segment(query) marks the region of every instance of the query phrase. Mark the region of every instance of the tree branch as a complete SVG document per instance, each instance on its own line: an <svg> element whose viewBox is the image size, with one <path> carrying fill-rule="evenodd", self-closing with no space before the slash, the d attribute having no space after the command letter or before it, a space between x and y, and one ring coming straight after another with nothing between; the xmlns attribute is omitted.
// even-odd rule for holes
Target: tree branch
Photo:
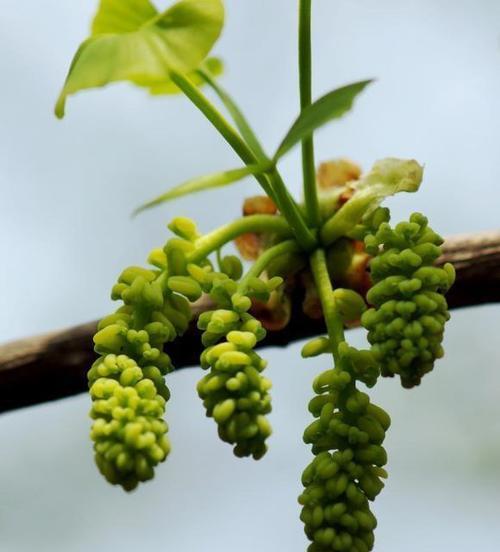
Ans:
<svg viewBox="0 0 500 552"><path fill-rule="evenodd" d="M40 336L20 340L0 346L0 412L70 396L87 390L86 373L95 356L93 349L92 336L96 328L96 321ZM500 301L500 230L469 235L455 236L446 240L443 255L437 263L451 262L455 266L457 273L456 283L447 295L449 306L453 309ZM302 296L298 291L293 298L292 316L289 325L279 332L269 332L267 337L260 345L264 347L277 346L283 347L294 341L317 335L325 331L322 321L316 321L305 318L301 308ZM202 348L193 327L182 338L168 346L168 352L177 368L197 365ZM203 305L198 307L203 310Z"/></svg>

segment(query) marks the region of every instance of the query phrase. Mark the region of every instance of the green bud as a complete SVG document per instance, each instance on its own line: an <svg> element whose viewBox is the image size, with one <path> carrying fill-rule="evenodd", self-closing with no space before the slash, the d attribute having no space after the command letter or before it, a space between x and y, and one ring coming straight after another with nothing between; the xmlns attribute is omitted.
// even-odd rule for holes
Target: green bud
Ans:
<svg viewBox="0 0 500 552"><path fill-rule="evenodd" d="M320 337L312 340L305 344L302 349L301 354L303 358L309 358L318 356L324 353L331 352L330 345L330 340L326 337Z"/></svg>
<svg viewBox="0 0 500 552"><path fill-rule="evenodd" d="M233 255L222 257L220 270L230 278L234 280L238 280L241 278L243 271L243 266L240 259Z"/></svg>
<svg viewBox="0 0 500 552"><path fill-rule="evenodd" d="M253 333L256 337L257 341L260 341L265 338L266 334L265 330L262 326L261 322L257 320L251 316L245 320L242 315L243 323L240 328L241 331L247 331Z"/></svg>
<svg viewBox="0 0 500 552"><path fill-rule="evenodd" d="M168 279L168 287L173 291L182 295L183 295L191 301L195 301L200 298L202 294L202 290L200 284L194 280L190 277L184 276L173 276Z"/></svg>
<svg viewBox="0 0 500 552"><path fill-rule="evenodd" d="M140 304L143 300L143 296L142 292L148 281L143 276L137 276L129 287L122 292L121 297L125 304L134 305Z"/></svg>
<svg viewBox="0 0 500 552"><path fill-rule="evenodd" d="M213 415L214 419L217 423L222 424L230 418L234 412L236 407L236 402L232 399L228 399L216 405L213 411Z"/></svg>
<svg viewBox="0 0 500 552"><path fill-rule="evenodd" d="M195 223L191 219L184 217L176 217L169 223L168 228L174 233L180 237L190 241L195 241L199 236L197 228Z"/></svg>
<svg viewBox="0 0 500 552"><path fill-rule="evenodd" d="M284 281L282 277L278 276L273 277L267 281L267 287L270 292L274 291L282 285Z"/></svg>
<svg viewBox="0 0 500 552"><path fill-rule="evenodd" d="M454 283L456 279L456 272L454 266L450 263L446 263L443 265L443 269L446 273L448 277L448 283L446 289L446 290L450 288Z"/></svg>
<svg viewBox="0 0 500 552"><path fill-rule="evenodd" d="M118 324L112 324L105 327L96 333L93 338L96 350L102 354L109 353L116 353L120 352L124 345L126 340L125 336L126 334L126 329L122 326Z"/></svg>
<svg viewBox="0 0 500 552"><path fill-rule="evenodd" d="M204 291L206 286L210 284L212 280L211 277L210 271L195 264L191 263L187 265L187 270L190 276L203 287Z"/></svg>
<svg viewBox="0 0 500 552"><path fill-rule="evenodd" d="M165 253L162 248L158 248L151 251L147 259L148 263L160 269L161 270L165 270L167 267L167 258Z"/></svg>
<svg viewBox="0 0 500 552"><path fill-rule="evenodd" d="M229 351L224 353L219 357L217 365L219 369L224 371L229 370L233 370L238 368L242 368L249 365L251 361L250 357L246 353L238 351Z"/></svg>
<svg viewBox="0 0 500 552"><path fill-rule="evenodd" d="M251 301L249 297L237 294L232 295L232 304L236 311L239 312L246 312L250 309L252 305Z"/></svg>
<svg viewBox="0 0 500 552"><path fill-rule="evenodd" d="M232 331L227 334L227 340L235 345L244 349L253 349L257 342L256 336L252 332Z"/></svg>
<svg viewBox="0 0 500 552"><path fill-rule="evenodd" d="M115 324L119 325L128 330L128 327L131 322L131 317L129 314L116 312L102 319L98 324L97 329L100 330L108 326Z"/></svg>
<svg viewBox="0 0 500 552"><path fill-rule="evenodd" d="M144 306L151 308L161 308L164 301L163 296L163 292L161 286L158 282L153 282L151 283L146 283L142 290L142 298L144 302Z"/></svg>
<svg viewBox="0 0 500 552"><path fill-rule="evenodd" d="M267 282L257 277L253 277L248 280L247 285L247 291L248 295L252 297L261 301L267 302L270 297L270 290Z"/></svg>
<svg viewBox="0 0 500 552"><path fill-rule="evenodd" d="M121 274L118 280L121 283L132 285L137 278L141 278L147 282L152 282L156 277L155 273L151 270L140 267L131 266L125 269Z"/></svg>
<svg viewBox="0 0 500 552"><path fill-rule="evenodd" d="M366 309L365 301L361 295L350 289L338 288L333 293L333 297L335 305L345 322L356 320L358 320Z"/></svg>

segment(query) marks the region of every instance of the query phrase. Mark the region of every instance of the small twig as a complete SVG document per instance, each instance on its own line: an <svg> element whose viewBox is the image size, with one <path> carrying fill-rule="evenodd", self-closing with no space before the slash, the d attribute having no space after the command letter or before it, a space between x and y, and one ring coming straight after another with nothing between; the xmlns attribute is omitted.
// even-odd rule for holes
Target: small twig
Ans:
<svg viewBox="0 0 500 552"><path fill-rule="evenodd" d="M87 388L86 373L95 356L93 351L92 336L96 328L96 321L40 336L20 340L0 346L0 412L70 396L82 392ZM438 263L450 262L456 267L457 280L447 297L451 309L500 302L500 230L469 235L450 237L445 243L443 256L439 259ZM285 329L277 332L269 332L267 338L261 343L261 347L278 346L283 347L295 341L325 332L323 322L306 319L301 309L302 295L299 289L293 298L291 321ZM193 327L179 340L168 346L168 351L177 369L197 365L201 349L200 340ZM207 309L207 305L203 303L197 305L197 310Z"/></svg>

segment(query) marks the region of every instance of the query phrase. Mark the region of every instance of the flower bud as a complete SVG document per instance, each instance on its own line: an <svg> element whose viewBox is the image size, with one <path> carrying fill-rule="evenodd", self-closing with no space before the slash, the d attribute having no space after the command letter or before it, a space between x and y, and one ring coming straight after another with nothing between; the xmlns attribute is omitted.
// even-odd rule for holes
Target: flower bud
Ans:
<svg viewBox="0 0 500 552"><path fill-rule="evenodd" d="M352 322L358 320L366 309L365 301L361 295L350 289L339 288L333 291L333 298L336 306L344 322Z"/></svg>
<svg viewBox="0 0 500 552"><path fill-rule="evenodd" d="M330 352L331 348L330 344L330 340L326 337L320 337L312 340L306 343L302 349L301 354L303 358L308 358L318 356L324 353Z"/></svg>
<svg viewBox="0 0 500 552"><path fill-rule="evenodd" d="M174 233L180 237L190 241L195 241L199 236L197 228L195 223L191 219L184 217L176 217L169 223L168 228Z"/></svg>
<svg viewBox="0 0 500 552"><path fill-rule="evenodd" d="M234 255L230 255L222 258L220 268L223 273L227 275L230 279L234 280L238 280L241 278L243 271L243 266L240 259Z"/></svg>

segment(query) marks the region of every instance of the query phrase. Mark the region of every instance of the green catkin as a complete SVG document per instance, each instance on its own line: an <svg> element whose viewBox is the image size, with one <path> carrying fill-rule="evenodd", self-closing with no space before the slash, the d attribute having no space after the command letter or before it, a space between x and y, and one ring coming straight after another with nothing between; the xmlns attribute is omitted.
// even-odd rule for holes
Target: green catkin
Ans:
<svg viewBox="0 0 500 552"><path fill-rule="evenodd" d="M271 428L266 416L271 410L271 401L269 393L271 382L261 374L267 363L253 350L257 342L265 338L265 331L261 323L247 312L251 305L251 297L267 300L272 292L282 282L282 278L272 278L266 281L251 277L244 293L239 293L237 280L242 276L242 263L234 256L223 257L220 264L221 271L217 273L207 259L193 263L188 262L187 256L194 251L197 230L184 219L176 219L169 227L180 237L169 241L165 249L169 267L173 268L173 273L166 281L166 287L171 291L186 297L193 302L205 293L218 308L201 314L198 319L198 328L202 330L202 343L206 347L201 356L201 367L209 372L198 382L197 391L206 409L207 416L213 417L218 425L218 432L221 439L233 445L234 454L239 457L248 456L258 459L264 455L267 449L266 440L271 434Z"/></svg>
<svg viewBox="0 0 500 552"><path fill-rule="evenodd" d="M266 439L271 435L271 428L266 416L271 410L271 398L269 394L271 382L261 374L267 364L253 349L258 341L264 337L265 333L260 323L249 314L241 313L235 320L234 311L218 310L208 314L212 314L200 326L210 338L210 342L221 337L221 341L206 348L202 355L201 366L209 372L198 382L197 391L206 409L207 415L213 417L218 425L218 433L222 440L234 445L234 454L239 457L251 456L255 459L261 458L267 450ZM214 332L209 329L215 320L216 326ZM225 324L220 322L221 318L228 318Z"/></svg>
<svg viewBox="0 0 500 552"><path fill-rule="evenodd" d="M94 442L95 461L101 472L110 483L120 485L126 490L132 490L142 481L150 480L154 475L154 467L165 459L170 449L167 433L168 427L164 420L165 405L170 395L163 378L172 368L171 361L162 347L187 329L191 316L189 301L181 293L191 298L197 297L198 289L174 275L169 278L167 256L171 256L175 263L182 264L185 246L176 238L169 241L164 249L156 249L149 255L149 261L156 269L130 267L123 271L112 291L112 299L123 301L124 305L113 314L102 320L94 337L95 349L100 356L89 370L88 377L92 406L90 416L94 420L91 430L91 438ZM181 224L184 234L193 229L187 224Z"/></svg>
<svg viewBox="0 0 500 552"><path fill-rule="evenodd" d="M238 285L226 274L208 271L200 272L199 268L189 265L188 270L220 308L200 314L197 327L203 331L202 341L206 348L201 355L201 367L209 372L198 383L197 390L206 410L207 416L213 417L218 425L218 432L221 439L233 445L233 453L239 457L251 456L255 459L261 458L267 450L266 439L271 435L271 428L266 416L271 410L271 400L269 392L272 383L261 374L267 364L254 350L255 345L265 337L265 331L260 322L247 312L251 304L250 297L237 292ZM276 282L269 282L253 279L251 283L255 294L269 294Z"/></svg>
<svg viewBox="0 0 500 552"><path fill-rule="evenodd" d="M374 500L384 486L383 480L387 475L383 467L387 461L387 456L382 444L391 420L386 412L371 403L367 395L356 388L356 380L362 381L369 386L374 386L379 374L378 364L369 351L359 351L342 342L338 347L339 360L335 368L324 372L315 379L313 386L316 396L310 401L309 410L316 419L304 431L304 441L311 445L315 458L303 472L302 481L305 488L298 501L302 506L301 518L305 526L305 533L311 541L308 552L342 551L347 552L367 552L373 549L376 519L370 509L369 502Z"/></svg>
<svg viewBox="0 0 500 552"><path fill-rule="evenodd" d="M373 256L370 266L373 285L367 295L367 301L373 306L361 316L362 325L368 330L368 339L372 346L372 351L381 363L382 375L387 376L399 375L403 386L409 388L419 384L423 376L432 370L435 360L443 355L442 342L445 322L450 318L444 294L453 283L455 275L452 264L446 264L441 268L433 265L441 253L442 238L429 228L427 219L419 213L412 214L409 221L400 223L393 228L389 225L386 210L377 210L372 216L365 234L366 251Z"/></svg>

